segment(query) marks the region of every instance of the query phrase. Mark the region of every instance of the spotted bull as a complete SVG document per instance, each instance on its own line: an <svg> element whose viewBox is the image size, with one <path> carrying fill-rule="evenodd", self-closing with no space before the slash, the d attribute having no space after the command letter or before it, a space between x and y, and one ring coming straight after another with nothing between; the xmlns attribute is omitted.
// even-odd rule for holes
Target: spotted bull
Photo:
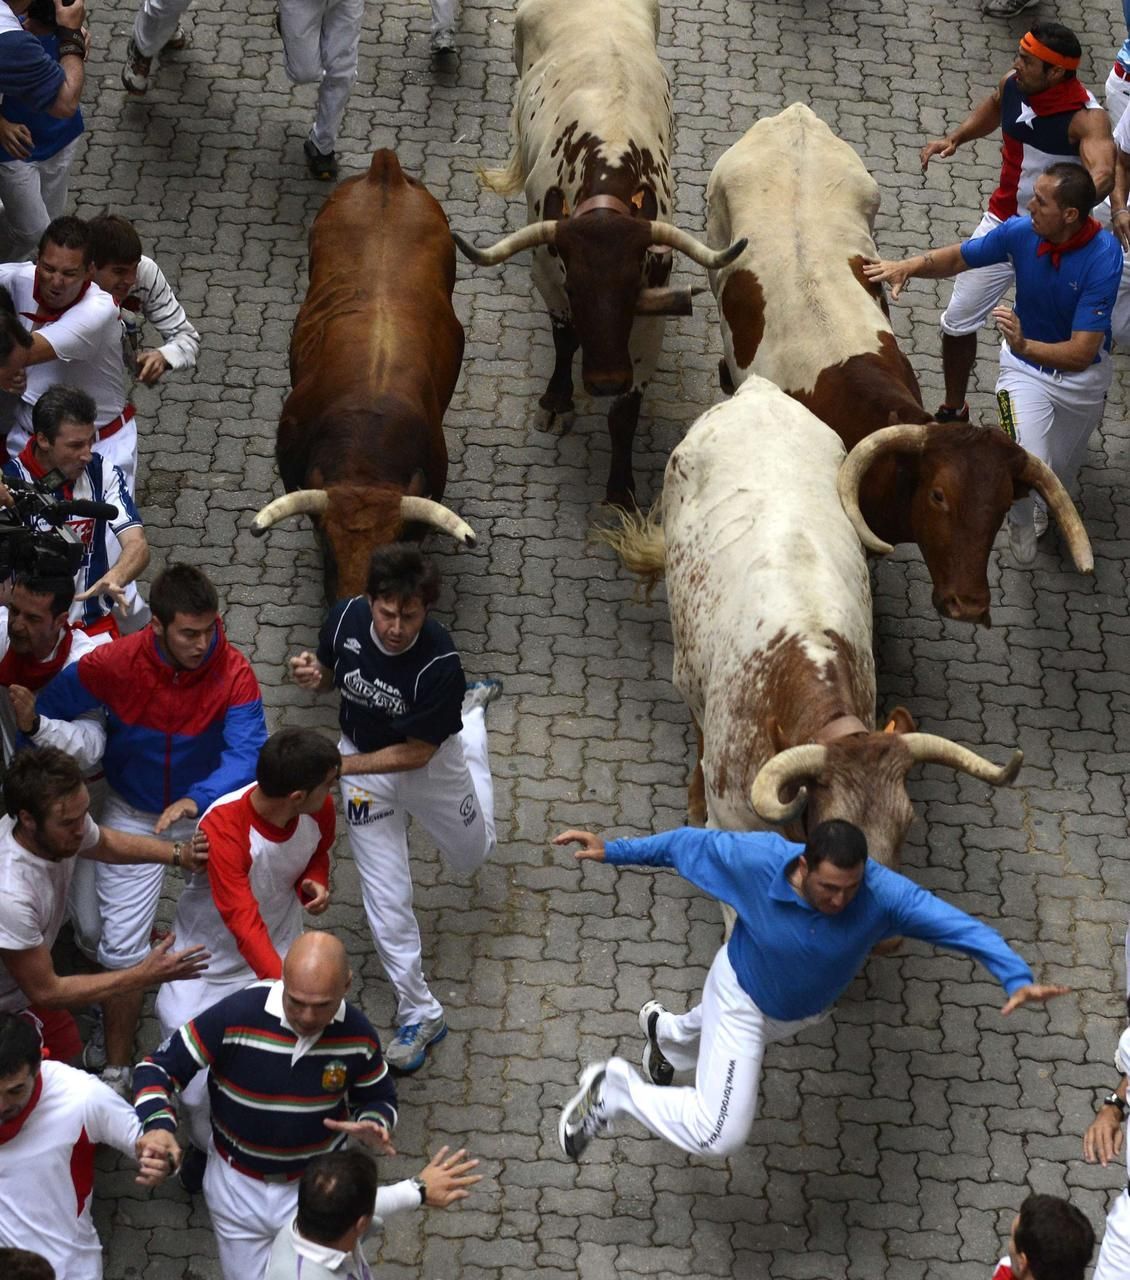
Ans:
<svg viewBox="0 0 1130 1280"><path fill-rule="evenodd" d="M283 406L276 446L278 468L287 493L259 511L251 527L257 536L286 516L305 512L314 519L324 545L327 599L363 592L370 551L430 524L468 546L475 545L471 527L439 502L446 482L447 458L442 422L460 371L465 335L450 303L456 274L447 219L438 203L419 182L403 174L394 151L382 150L375 154L367 173L341 183L319 211L310 233L310 286L295 323L290 348L291 391Z"/></svg>
<svg viewBox="0 0 1130 1280"><path fill-rule="evenodd" d="M895 868L913 812L904 784L915 763L943 763L997 786L1013 780L1023 758L1018 751L1004 769L943 737L916 732L908 711L892 710L883 731L876 731L871 596L866 558L855 531L836 499L836 479L846 451L838 437L806 408L755 374L746 379L732 399L703 413L673 452L666 468L660 516L626 520L607 536L627 567L643 575L665 572L674 639L674 683L686 701L699 731L700 758L690 796L691 820L726 829L759 829L775 823L795 840L823 820L839 817L862 828L873 857Z"/></svg>
<svg viewBox="0 0 1130 1280"><path fill-rule="evenodd" d="M663 336L665 313L689 311L689 292L667 289L673 248L705 267L720 267L741 250L739 245L715 252L668 221L673 211L671 93L656 50L659 20L658 0L520 0L516 12L514 54L520 79L512 121L515 148L508 168L484 173L486 185L506 195L525 189L529 224L483 251L456 237L461 252L478 265L494 265L525 249L534 249L532 278L550 313L556 364L540 403L542 426L565 430L573 414L573 360L580 346L584 387L591 396L614 397L608 418L612 454L606 493L609 502L627 505L635 495L631 455L643 391L655 371Z"/></svg>
<svg viewBox="0 0 1130 1280"><path fill-rule="evenodd" d="M734 262L710 274L723 328L722 384L729 390L754 373L772 380L834 429L852 454L840 478L844 506L868 549L883 553L899 542L917 542L932 577L935 606L944 616L988 625L991 614L986 561L1010 503L1034 490L1042 495L1061 526L1079 571L1093 570L1090 545L1074 505L1050 469L995 428L938 424L924 408L914 371L896 343L882 291L865 280L860 264L878 256L872 234L880 190L855 152L801 103L780 114L757 122L715 165L707 190L709 238L716 243L748 235L748 247Z"/></svg>

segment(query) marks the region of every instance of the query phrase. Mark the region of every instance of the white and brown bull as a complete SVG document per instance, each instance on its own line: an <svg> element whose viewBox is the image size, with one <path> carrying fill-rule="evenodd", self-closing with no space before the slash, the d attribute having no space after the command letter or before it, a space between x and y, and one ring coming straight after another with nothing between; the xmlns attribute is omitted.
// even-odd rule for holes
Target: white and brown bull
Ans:
<svg viewBox="0 0 1130 1280"><path fill-rule="evenodd" d="M690 797L691 820L725 829L758 829L777 823L795 840L821 821L836 817L857 824L866 834L870 853L886 865L897 867L902 842L913 815L904 780L916 762L946 764L996 786L1012 781L1023 759L1020 752L1003 768L937 735L918 733L904 708L893 710L883 731L876 731L871 595L865 553L836 496L836 479L845 453L841 440L808 410L767 381L754 375L726 402L703 413L673 452L666 468L660 520L632 521L606 536L630 570L645 575L665 572L674 637L674 683L688 704L699 732L700 758Z"/></svg>
<svg viewBox="0 0 1130 1280"><path fill-rule="evenodd" d="M1079 572L1093 570L1090 544L1073 504L1051 469L995 428L936 423L924 408L914 371L896 344L882 291L865 280L860 264L878 256L872 234L880 190L856 153L803 104L794 104L777 116L758 121L715 165L708 184L708 236L714 244L748 236L748 246L735 261L710 275L724 330L723 386L729 390L754 373L775 382L835 430L852 454L840 480L845 506L867 548L883 553L899 542L917 542L933 580L935 606L943 616L989 625L991 610L986 568L993 540L1012 501L1037 490L1059 522Z"/></svg>
<svg viewBox="0 0 1130 1280"><path fill-rule="evenodd" d="M441 502L448 467L442 421L459 375L465 336L451 304L456 264L448 224L440 205L421 184L403 173L394 151L376 151L367 173L342 182L322 206L310 232L310 286L295 323L290 346L291 391L283 406L276 446L278 468L287 493L261 509L250 528L257 537L286 516L309 513L318 528L325 551L326 599L363 592L371 550L429 525L470 547L476 542L472 529Z"/></svg>
<svg viewBox="0 0 1130 1280"><path fill-rule="evenodd" d="M543 427L566 428L573 414L573 359L580 346L584 387L591 396L615 396L608 418L612 454L606 495L609 502L627 506L635 495L631 455L643 391L654 373L662 343L665 314L689 312L690 292L667 289L673 248L707 268L723 266L742 246L713 251L669 222L674 206L670 161L673 135L670 87L656 51L659 21L658 0L519 0L515 21L514 57L520 78L512 120L514 148L509 167L484 173L485 184L505 195L525 190L530 224L482 251L456 236L460 250L476 265L494 265L525 249L535 249L531 275L550 313L556 364L541 402Z"/></svg>

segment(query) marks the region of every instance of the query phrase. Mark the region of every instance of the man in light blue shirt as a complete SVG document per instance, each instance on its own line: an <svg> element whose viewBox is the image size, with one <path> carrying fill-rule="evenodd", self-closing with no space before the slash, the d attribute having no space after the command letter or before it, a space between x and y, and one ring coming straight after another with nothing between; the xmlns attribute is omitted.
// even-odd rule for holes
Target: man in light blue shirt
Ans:
<svg viewBox="0 0 1130 1280"><path fill-rule="evenodd" d="M647 1040L643 1061L647 1082L618 1057L586 1067L558 1125L564 1153L574 1159L620 1115L631 1115L651 1131L694 1155L730 1155L745 1143L755 1116L764 1047L824 1018L881 940L904 935L958 950L980 961L1001 983L1008 996L1001 1013L1067 992L1066 986L1036 985L1028 965L990 928L924 890L905 877L869 860L863 832L837 819L817 826L803 847L774 834L683 828L643 839L604 841L589 832L568 830L554 839L556 845L580 843L576 858L629 866L674 867L686 880L732 907L738 917L728 943L715 955L699 1006L676 1017L652 999L640 1010L640 1023ZM694 1086L669 1088L677 1070L696 1072Z"/></svg>

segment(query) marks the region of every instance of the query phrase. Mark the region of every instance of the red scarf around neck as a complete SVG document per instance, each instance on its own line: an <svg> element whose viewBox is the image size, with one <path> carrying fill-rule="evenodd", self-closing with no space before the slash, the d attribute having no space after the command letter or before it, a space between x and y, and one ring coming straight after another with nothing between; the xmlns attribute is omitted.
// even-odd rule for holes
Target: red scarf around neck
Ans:
<svg viewBox="0 0 1130 1280"><path fill-rule="evenodd" d="M1102 230L1099 223L1094 217L1088 217L1080 230L1067 240L1060 243L1054 243L1042 238L1037 247L1038 258L1050 253L1053 267L1058 270L1063 255L1088 244Z"/></svg>
<svg viewBox="0 0 1130 1280"><path fill-rule="evenodd" d="M40 1098L43 1086L42 1071L37 1071L36 1081L29 1102L11 1119L0 1123L0 1145L8 1142L15 1138L29 1118Z"/></svg>
<svg viewBox="0 0 1130 1280"><path fill-rule="evenodd" d="M36 312L25 312L20 314L35 324L45 325L57 321L70 309L81 301L94 281L88 279L73 302L59 310L53 310L45 305L40 295L38 269L36 269L33 286L33 298L37 306Z"/></svg>
<svg viewBox="0 0 1130 1280"><path fill-rule="evenodd" d="M70 653L74 636L72 629L68 626L64 630L61 638L52 656L42 662L29 655L19 655L10 646L0 661L0 686L7 687L18 684L34 693L40 690L64 668Z"/></svg>
<svg viewBox="0 0 1130 1280"><path fill-rule="evenodd" d="M1077 78L1069 78L1031 96L1021 95L1037 115L1041 117L1083 109L1091 98L1088 91Z"/></svg>

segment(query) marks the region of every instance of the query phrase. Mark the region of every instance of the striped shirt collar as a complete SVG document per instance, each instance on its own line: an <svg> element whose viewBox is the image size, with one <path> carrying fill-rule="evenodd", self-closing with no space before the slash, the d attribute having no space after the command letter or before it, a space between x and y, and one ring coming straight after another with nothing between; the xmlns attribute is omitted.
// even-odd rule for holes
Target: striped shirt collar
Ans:
<svg viewBox="0 0 1130 1280"><path fill-rule="evenodd" d="M297 1062L318 1042L322 1033L316 1036L304 1036L297 1032L286 1018L283 1006L283 980L279 979L272 982L265 1001L264 1009L267 1014L277 1019L282 1027L296 1036L297 1040L292 1055L292 1064ZM330 1024L343 1021L346 1015L346 1002L343 998Z"/></svg>

